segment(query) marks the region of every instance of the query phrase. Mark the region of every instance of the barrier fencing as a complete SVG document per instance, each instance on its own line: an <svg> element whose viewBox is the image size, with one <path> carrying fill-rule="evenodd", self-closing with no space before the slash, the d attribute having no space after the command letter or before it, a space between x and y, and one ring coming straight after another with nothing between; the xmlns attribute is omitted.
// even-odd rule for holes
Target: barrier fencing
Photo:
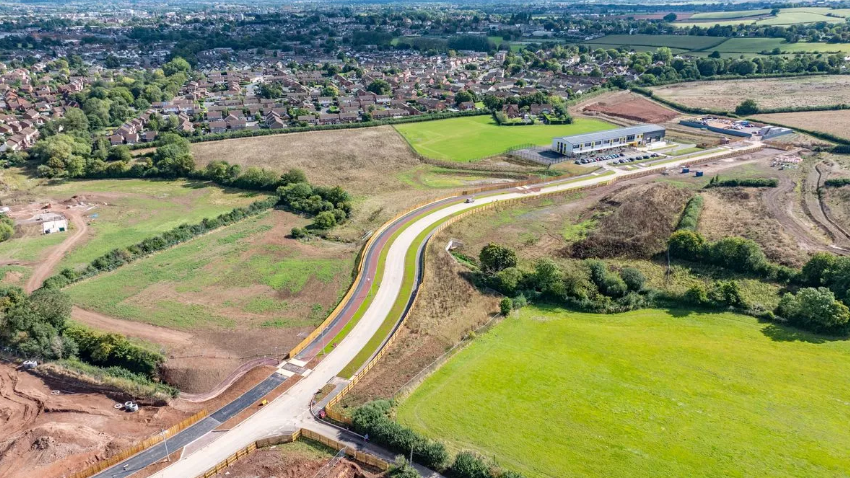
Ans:
<svg viewBox="0 0 850 478"><path fill-rule="evenodd" d="M630 173L591 185L538 194L491 202L481 206L475 207L450 218L435 228L432 236L437 234L456 222L461 220L471 215L480 213L491 209L543 198L568 195L612 185L620 179L633 179L660 173L660 169L650 169L638 172ZM333 420L345 424L351 424L351 419L334 408L377 363L388 351L398 336L395 332L405 324L421 295L418 292L412 304L393 331L392 335L386 340L377 354L363 367L354 375L346 386L326 404L325 409L326 415ZM692 166L761 150L761 145L732 151L727 153L689 161L687 165ZM464 191L463 195L522 185L531 185L534 181L522 181L508 185L501 185L497 188L485 187L479 188L474 192ZM420 287L424 286L424 268ZM548 182L553 180L549 179L540 182Z"/></svg>
<svg viewBox="0 0 850 478"><path fill-rule="evenodd" d="M382 459L370 454L362 452L343 443L308 429L301 428L290 434L286 434L260 439L239 450L196 478L211 478L225 470L239 460L260 449L287 443L291 443L303 438L337 450L343 450L348 457L362 464L374 467L382 471L389 469L389 463Z"/></svg>
<svg viewBox="0 0 850 478"><path fill-rule="evenodd" d="M67 478L88 478L129 458L171 437L208 416L207 410L203 410L162 432L150 437L132 447L123 450L109 458L98 462L81 471L72 474Z"/></svg>

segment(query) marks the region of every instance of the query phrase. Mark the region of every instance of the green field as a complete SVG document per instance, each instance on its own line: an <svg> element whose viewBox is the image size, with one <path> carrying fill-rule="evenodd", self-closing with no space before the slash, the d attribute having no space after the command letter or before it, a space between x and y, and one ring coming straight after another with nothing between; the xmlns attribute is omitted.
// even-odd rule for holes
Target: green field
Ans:
<svg viewBox="0 0 850 478"><path fill-rule="evenodd" d="M636 47L652 47L652 49L660 47L669 47L684 51L705 49L713 47L722 43L726 39L722 37L694 36L676 35L660 35L637 34L633 35L609 35L599 38L594 39L590 42L594 47L615 48L619 46Z"/></svg>
<svg viewBox="0 0 850 478"><path fill-rule="evenodd" d="M472 449L530 477L611 477L846 476L850 466L850 380L850 342L829 340L735 314L648 310L612 315L572 313L561 309L527 307L481 336L447 362L399 405L397 420L430 437L442 439L452 449Z"/></svg>
<svg viewBox="0 0 850 478"><path fill-rule="evenodd" d="M0 259L8 261L15 261L30 262L37 261L48 249L61 243L67 236L67 234L50 234L48 235L40 235L15 238L0 243Z"/></svg>
<svg viewBox="0 0 850 478"><path fill-rule="evenodd" d="M500 154L511 148L527 144L543 145L550 144L554 137L587 133L615 128L610 124L599 120L582 118L569 125L498 126L491 117L483 115L397 125L395 127L417 152L429 158L461 162L466 162Z"/></svg>
<svg viewBox="0 0 850 478"><path fill-rule="evenodd" d="M831 23L843 23L846 17L850 17L850 9L831 9L824 7L802 7L798 8L781 8L777 16L758 20L751 18L754 11L739 11L740 16L732 16L733 12L712 12L696 14L690 19L699 20L708 20L696 22L689 19L680 22L676 22L672 25L683 28L689 28L693 26L706 27L711 27L715 25L728 26L735 26L741 24L752 24L768 26L773 25L781 26L822 22ZM715 22L710 19L720 20Z"/></svg>
<svg viewBox="0 0 850 478"><path fill-rule="evenodd" d="M198 182L178 181L131 180L118 180L73 181L40 189L39 193L61 198L74 195L91 196L93 202L107 202L86 213L90 216L97 214L96 218L89 219L92 237L70 251L60 264L60 268L81 266L117 247L128 246L185 223L195 223L206 217L212 217L240 206L244 206L265 196L255 193L236 190L228 190Z"/></svg>
<svg viewBox="0 0 850 478"><path fill-rule="evenodd" d="M114 272L100 275L66 288L74 304L118 318L144 322L172 328L188 329L206 326L232 327L239 323L256 327L300 327L315 326L324 319L328 310L334 306L349 285L354 253L349 246L318 242L309 246L282 237L283 231L272 231L282 221L296 221L291 225L304 226L308 221L280 211L251 218L120 268Z"/></svg>
<svg viewBox="0 0 850 478"><path fill-rule="evenodd" d="M741 18L764 15L769 14L771 10L769 9L762 9L758 10L730 11L708 12L695 13L689 19L700 20L719 20L735 18Z"/></svg>

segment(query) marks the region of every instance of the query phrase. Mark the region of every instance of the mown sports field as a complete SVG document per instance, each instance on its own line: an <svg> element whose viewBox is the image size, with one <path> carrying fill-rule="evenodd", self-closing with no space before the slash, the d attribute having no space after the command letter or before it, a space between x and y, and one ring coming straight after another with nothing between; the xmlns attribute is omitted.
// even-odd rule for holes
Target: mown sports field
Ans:
<svg viewBox="0 0 850 478"><path fill-rule="evenodd" d="M845 425L850 418L850 382L840 379L850 371L850 342L829 340L773 324L763 324L750 317L727 313L649 310L611 315L573 313L562 309L527 307L481 336L447 362L398 407L398 420L426 435L443 440L453 449L472 449L530 477L575 476L772 476L843 476L850 467L850 432Z"/></svg>
<svg viewBox="0 0 850 478"><path fill-rule="evenodd" d="M511 148L527 144L542 145L550 144L554 137L581 134L615 128L614 125L595 119L576 118L574 123L569 125L548 125L500 126L488 115L454 118L435 121L402 124L395 127L417 152L429 158L460 162L472 161L500 154Z"/></svg>

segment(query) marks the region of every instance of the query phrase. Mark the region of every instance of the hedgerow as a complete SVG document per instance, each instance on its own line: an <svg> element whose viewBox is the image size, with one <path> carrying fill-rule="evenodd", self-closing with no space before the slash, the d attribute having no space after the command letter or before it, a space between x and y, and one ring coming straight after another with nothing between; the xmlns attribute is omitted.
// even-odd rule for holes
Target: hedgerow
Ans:
<svg viewBox="0 0 850 478"><path fill-rule="evenodd" d="M698 221L700 216L704 201L703 197L701 195L697 194L689 200L684 209L677 226L677 230L687 230L694 231L697 229Z"/></svg>
<svg viewBox="0 0 850 478"><path fill-rule="evenodd" d="M275 206L279 201L278 197L272 197L261 201L257 201L246 207L239 207L213 218L206 218L194 225L184 224L156 236L148 238L136 244L121 248L116 248L105 254L95 259L87 266L81 270L66 268L50 278L46 279L42 287L46 289L59 289L78 281L92 277L103 272L111 271L123 265L156 252L169 248L211 231L234 223L248 217L254 216Z"/></svg>
<svg viewBox="0 0 850 478"><path fill-rule="evenodd" d="M723 187L777 187L779 183L778 179L772 178L757 178L735 179L720 180L719 176L714 176L710 181L706 188Z"/></svg>

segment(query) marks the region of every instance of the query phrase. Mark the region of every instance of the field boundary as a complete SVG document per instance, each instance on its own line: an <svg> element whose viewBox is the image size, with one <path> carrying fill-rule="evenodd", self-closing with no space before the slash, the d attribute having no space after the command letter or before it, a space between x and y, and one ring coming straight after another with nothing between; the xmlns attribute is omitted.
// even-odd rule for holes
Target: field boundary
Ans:
<svg viewBox="0 0 850 478"><path fill-rule="evenodd" d="M211 478L230 467L237 461L251 454L259 449L290 443L303 439L313 441L334 449L344 452L347 456L360 463L378 468L382 471L388 470L390 465L384 460L371 454L362 452L340 442L308 429L300 428L290 434L285 434L264 438L256 441L232 454L196 478Z"/></svg>
<svg viewBox="0 0 850 478"><path fill-rule="evenodd" d="M98 462L81 471L72 474L67 478L88 478L127 459L173 436L203 419L207 417L209 412L203 410L162 432L154 435L131 447L121 451L109 458Z"/></svg>

